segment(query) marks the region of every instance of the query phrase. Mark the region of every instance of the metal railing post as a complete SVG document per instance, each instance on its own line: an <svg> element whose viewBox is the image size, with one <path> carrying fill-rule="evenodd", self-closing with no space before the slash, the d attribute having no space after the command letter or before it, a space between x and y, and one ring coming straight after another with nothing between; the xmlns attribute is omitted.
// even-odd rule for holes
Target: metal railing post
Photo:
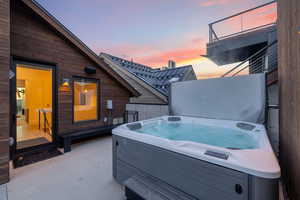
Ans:
<svg viewBox="0 0 300 200"><path fill-rule="evenodd" d="M213 38L212 33L212 24L209 24L209 42L210 44L213 40L213 39L212 36Z"/></svg>

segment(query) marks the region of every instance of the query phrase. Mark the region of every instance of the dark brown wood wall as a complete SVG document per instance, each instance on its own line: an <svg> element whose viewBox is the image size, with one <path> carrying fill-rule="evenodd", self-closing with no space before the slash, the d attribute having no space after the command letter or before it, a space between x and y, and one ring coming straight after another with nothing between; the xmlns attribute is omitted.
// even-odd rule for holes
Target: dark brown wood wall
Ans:
<svg viewBox="0 0 300 200"><path fill-rule="evenodd" d="M300 200L300 34L297 32L300 27L300 0L278 0L278 26L279 56L279 73L280 95L280 160L283 179L287 187L291 200Z"/></svg>
<svg viewBox="0 0 300 200"><path fill-rule="evenodd" d="M10 0L0 0L0 184L7 182L9 178L9 163L8 165L9 157L9 145L8 143L9 131L9 81L8 77L10 60L10 12L9 8Z"/></svg>
<svg viewBox="0 0 300 200"><path fill-rule="evenodd" d="M100 108L101 112L99 121L80 123L73 124L72 120L72 98L73 100L72 90L66 91L58 91L58 134L79 131L85 129L94 128L105 125L103 118L109 116L108 112L105 108L107 99L113 100L113 117L122 117L125 110L125 106L129 101L130 93L112 77L103 70L95 63L61 35L54 30L54 29L38 16L33 11L20 1L14 1L12 15L12 55L16 57L20 57L32 60L42 61L56 64L58 77L57 80L57 84L59 85L61 78L72 78L72 76L80 76L90 78L96 78L100 80ZM91 66L97 67L97 73L94 75L87 75L84 71L84 67Z"/></svg>

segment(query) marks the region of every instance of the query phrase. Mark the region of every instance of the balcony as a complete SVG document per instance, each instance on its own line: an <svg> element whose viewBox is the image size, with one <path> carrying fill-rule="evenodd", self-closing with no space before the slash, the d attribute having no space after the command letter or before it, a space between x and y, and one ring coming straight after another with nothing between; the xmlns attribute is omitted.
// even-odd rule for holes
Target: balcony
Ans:
<svg viewBox="0 0 300 200"><path fill-rule="evenodd" d="M276 26L277 16L277 1L273 1L259 6L233 15L216 21L210 24L209 25L209 42L207 45L207 56L212 60L219 65L223 65L231 63L244 61L244 60L252 55L256 52L277 39L277 30Z"/></svg>

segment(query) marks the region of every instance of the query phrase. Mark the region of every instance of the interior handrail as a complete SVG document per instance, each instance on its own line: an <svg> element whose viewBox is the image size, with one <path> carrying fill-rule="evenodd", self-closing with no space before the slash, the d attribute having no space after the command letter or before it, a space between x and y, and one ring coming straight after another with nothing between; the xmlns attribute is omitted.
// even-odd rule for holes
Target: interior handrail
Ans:
<svg viewBox="0 0 300 200"><path fill-rule="evenodd" d="M45 130L48 130L50 135L52 134L52 128L48 120L47 115L45 112L43 113L45 122L44 124L45 128L44 126Z"/></svg>

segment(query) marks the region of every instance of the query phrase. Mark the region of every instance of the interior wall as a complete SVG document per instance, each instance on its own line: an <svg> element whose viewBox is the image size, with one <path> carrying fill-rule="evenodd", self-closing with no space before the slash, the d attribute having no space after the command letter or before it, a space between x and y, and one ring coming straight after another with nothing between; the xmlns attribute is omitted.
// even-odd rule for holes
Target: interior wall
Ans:
<svg viewBox="0 0 300 200"><path fill-rule="evenodd" d="M300 199L300 192L299 188L300 184L300 120L300 40L300 36L299 32L300 24L300 0L278 0L278 21L279 69L280 99L280 160L283 179L291 200Z"/></svg>
<svg viewBox="0 0 300 200"><path fill-rule="evenodd" d="M9 133L9 79L8 77L10 61L10 0L0 0L0 184L7 182L9 178L9 163L8 165L9 157L9 139L8 141Z"/></svg>
<svg viewBox="0 0 300 200"><path fill-rule="evenodd" d="M97 84L96 82L94 83L85 83L82 87L81 85L77 83L74 84L74 121L76 122L78 121L95 120L97 119L97 110L98 112L97 105L97 97L98 95ZM84 95L85 99L85 101L83 105L80 101L81 95Z"/></svg>
<svg viewBox="0 0 300 200"><path fill-rule="evenodd" d="M29 113L29 125L38 126L38 109L52 108L52 70L42 70L31 68L26 67L22 67L22 65L18 65L16 70L17 72L17 80L25 80L25 109L28 109ZM51 113L47 113L47 118L51 125Z"/></svg>

